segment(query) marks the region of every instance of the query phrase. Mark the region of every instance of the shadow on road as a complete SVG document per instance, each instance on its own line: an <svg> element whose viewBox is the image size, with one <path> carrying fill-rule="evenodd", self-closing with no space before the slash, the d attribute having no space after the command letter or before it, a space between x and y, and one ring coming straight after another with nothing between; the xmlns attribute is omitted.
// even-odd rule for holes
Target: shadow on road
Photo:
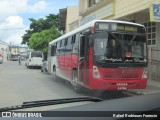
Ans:
<svg viewBox="0 0 160 120"><path fill-rule="evenodd" d="M129 92L130 91L100 91L90 90L85 88L83 89L82 89L80 93L76 93L84 96L87 96L96 97L107 100L114 99L122 98L126 97L130 97L135 95L139 95L138 94ZM74 91L74 90L70 82L65 80L61 78L57 78L59 79L55 80L55 82L58 82L68 88ZM52 77L51 79L53 80Z"/></svg>

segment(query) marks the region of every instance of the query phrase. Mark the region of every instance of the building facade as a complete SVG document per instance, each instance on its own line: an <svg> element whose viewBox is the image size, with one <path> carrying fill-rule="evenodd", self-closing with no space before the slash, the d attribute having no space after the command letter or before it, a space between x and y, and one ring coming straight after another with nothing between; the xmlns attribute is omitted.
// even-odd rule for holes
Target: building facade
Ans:
<svg viewBox="0 0 160 120"><path fill-rule="evenodd" d="M69 6L65 8L59 10L62 23L62 27L64 32L64 34L69 32L79 27L79 17L78 10L78 6Z"/></svg>
<svg viewBox="0 0 160 120"><path fill-rule="evenodd" d="M28 47L18 46L13 46L15 45L11 46L10 47L10 53L11 55L15 55L23 53L26 53L28 49Z"/></svg>
<svg viewBox="0 0 160 120"><path fill-rule="evenodd" d="M6 43L2 41L0 41L0 62L2 62L2 63L7 61L8 59L9 53L10 55L9 48L9 44Z"/></svg>
<svg viewBox="0 0 160 120"><path fill-rule="evenodd" d="M160 65L158 65L160 62L160 0L79 0L79 8L80 22L80 26L84 24L93 20L99 20L97 19L106 20L108 19L113 20L118 20L127 21L139 23L145 25L147 31L148 49L149 67L151 68L150 75L151 78L156 80L160 80ZM159 71L159 73L156 72Z"/></svg>

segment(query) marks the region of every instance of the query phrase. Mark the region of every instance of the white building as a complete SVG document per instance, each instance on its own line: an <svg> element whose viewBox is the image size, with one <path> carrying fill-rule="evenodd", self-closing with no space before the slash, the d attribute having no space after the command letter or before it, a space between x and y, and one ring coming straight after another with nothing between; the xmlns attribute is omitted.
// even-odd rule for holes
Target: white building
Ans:
<svg viewBox="0 0 160 120"><path fill-rule="evenodd" d="M13 44L10 48L10 51L12 55L15 55L27 52L28 51L28 47L18 46L13 46Z"/></svg>
<svg viewBox="0 0 160 120"><path fill-rule="evenodd" d="M9 48L9 44L6 43L2 41L0 41L0 62L6 62L8 59L9 53L10 55Z"/></svg>

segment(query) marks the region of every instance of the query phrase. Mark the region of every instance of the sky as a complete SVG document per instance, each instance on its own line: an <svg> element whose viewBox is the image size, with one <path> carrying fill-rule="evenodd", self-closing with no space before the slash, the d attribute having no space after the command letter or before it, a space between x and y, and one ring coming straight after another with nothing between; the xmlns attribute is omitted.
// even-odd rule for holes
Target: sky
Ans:
<svg viewBox="0 0 160 120"><path fill-rule="evenodd" d="M59 11L59 9L64 8L68 6L74 6L78 5L78 0L0 0L0 40L1 40L8 43L17 44L15 45L21 44L22 40L21 35L22 37L25 33L25 30L29 29L30 22L28 18L35 18L33 19L46 18L44 17L50 14L57 14Z"/></svg>

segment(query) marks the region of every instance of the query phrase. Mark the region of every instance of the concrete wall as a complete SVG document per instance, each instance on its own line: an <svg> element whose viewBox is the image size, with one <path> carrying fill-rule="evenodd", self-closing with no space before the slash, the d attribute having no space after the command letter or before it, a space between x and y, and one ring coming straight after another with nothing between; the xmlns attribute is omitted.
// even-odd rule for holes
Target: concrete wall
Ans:
<svg viewBox="0 0 160 120"><path fill-rule="evenodd" d="M83 13L88 7L88 0L79 0L79 13Z"/></svg>
<svg viewBox="0 0 160 120"><path fill-rule="evenodd" d="M157 43L156 48L160 50L160 22L155 24L157 24L157 28L156 26L157 30L156 28L157 34L156 33ZM160 57L160 52L159 55Z"/></svg>
<svg viewBox="0 0 160 120"><path fill-rule="evenodd" d="M77 20L69 24L69 31L71 31L79 27L79 20Z"/></svg>
<svg viewBox="0 0 160 120"><path fill-rule="evenodd" d="M117 18L125 16L131 14L138 12L147 8L149 8L149 5L153 3L155 0L116 0L115 5L115 12L116 10L115 14L114 19L118 19Z"/></svg>
<svg viewBox="0 0 160 120"><path fill-rule="evenodd" d="M78 6L69 6L68 8L67 6L67 11L66 24L66 33L70 32L71 30L70 31L70 26L69 25L74 22L78 20L79 17Z"/></svg>
<svg viewBox="0 0 160 120"><path fill-rule="evenodd" d="M101 5L105 5L109 3L114 3L115 5L115 11L114 18L112 19L117 19L122 17L125 16L141 11L146 9L149 8L150 4L157 3L159 3L160 5L160 1L158 0L102 0L103 1L100 3L104 3ZM89 8L88 7L88 0L79 0L79 8L80 16L82 12L84 15L85 11L87 14L89 12L86 12ZM97 6L95 6L94 5L95 9L94 10L97 10L99 9L98 3L97 5ZM92 13L95 11L90 11L90 13ZM100 0L98 0L97 3L100 1L102 1ZM98 8L96 9L96 7Z"/></svg>

